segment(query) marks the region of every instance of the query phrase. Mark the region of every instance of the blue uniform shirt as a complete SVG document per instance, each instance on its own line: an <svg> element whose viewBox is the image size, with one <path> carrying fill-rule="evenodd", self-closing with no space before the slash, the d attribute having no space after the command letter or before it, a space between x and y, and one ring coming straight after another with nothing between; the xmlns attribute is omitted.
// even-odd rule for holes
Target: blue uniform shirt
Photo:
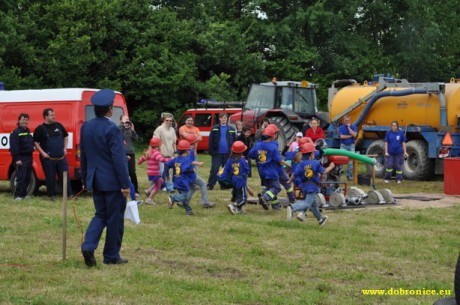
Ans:
<svg viewBox="0 0 460 305"><path fill-rule="evenodd" d="M402 143L407 141L407 140L403 132L399 129L395 132L391 130L386 133L385 140L388 144L388 153L391 155L395 155L402 154L403 150Z"/></svg>
<svg viewBox="0 0 460 305"><path fill-rule="evenodd" d="M247 183L247 176L250 170L247 160L243 157L237 160L233 157L228 159L221 175L220 179L231 180L234 188L238 188L238 189L246 187Z"/></svg>
<svg viewBox="0 0 460 305"><path fill-rule="evenodd" d="M263 179L279 179L278 169L278 165L282 159L281 155L278 150L277 143L273 142L261 142L256 143L249 153L248 157L255 160L258 167L260 177Z"/></svg>
<svg viewBox="0 0 460 305"><path fill-rule="evenodd" d="M294 173L294 177L299 180L296 181L301 181L300 187L303 193L303 194L314 193L319 193L319 182L320 174L324 174L325 170L317 160L304 160L298 164L295 168Z"/></svg>
<svg viewBox="0 0 460 305"><path fill-rule="evenodd" d="M179 156L165 163L165 165L173 169L173 178L174 188L177 189L187 191L190 189L190 185L196 178L196 174L194 170L189 156Z"/></svg>
<svg viewBox="0 0 460 305"><path fill-rule="evenodd" d="M342 124L339 128L338 132L340 138L340 135L351 135L349 131L347 126L344 124ZM345 139L341 139L341 143L347 145L354 144L355 142L355 138L353 137ZM350 128L355 132L358 132L356 125L352 124L350 124Z"/></svg>
<svg viewBox="0 0 460 305"><path fill-rule="evenodd" d="M219 144L218 148L217 153L228 154L230 150L229 149L227 141L227 133L228 127L229 126L225 125L226 126L220 125L220 131Z"/></svg>

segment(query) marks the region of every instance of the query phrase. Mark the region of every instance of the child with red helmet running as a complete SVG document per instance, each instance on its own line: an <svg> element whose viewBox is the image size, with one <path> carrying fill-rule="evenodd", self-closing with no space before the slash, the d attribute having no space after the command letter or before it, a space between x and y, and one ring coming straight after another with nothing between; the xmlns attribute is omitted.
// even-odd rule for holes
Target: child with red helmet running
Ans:
<svg viewBox="0 0 460 305"><path fill-rule="evenodd" d="M229 210L232 214L239 214L243 213L242 207L246 204L247 196L247 176L250 171L250 169L247 161L242 154L246 151L247 147L242 141L235 141L232 145L231 150L231 154L227 162L224 167L223 171L218 180L222 180L231 181L232 187L232 198L235 198L236 202L232 202L227 206Z"/></svg>
<svg viewBox="0 0 460 305"><path fill-rule="evenodd" d="M315 145L311 143L306 143L301 146L301 152L303 155L303 161L296 166L293 173L294 177L300 181L300 187L305 197L304 201L297 202L292 205L287 207L287 220L291 221L293 212L300 211L297 217L300 221L305 221L305 212L310 208L313 214L318 221L319 225L324 225L329 217L327 216L322 216L319 210L318 205L316 200L317 194L320 191L319 186L320 177L324 174L329 172L336 166L332 162L325 170L315 158Z"/></svg>
<svg viewBox="0 0 460 305"><path fill-rule="evenodd" d="M282 157L278 150L278 144L273 141L276 135L276 130L270 127L266 127L263 131L262 137L249 152L248 158L255 159L261 181L261 183L264 188L259 197L259 204L267 211L269 208L268 204L276 199L277 194L282 190L279 181L279 177L278 166L282 160ZM279 203L275 203L277 207Z"/></svg>
<svg viewBox="0 0 460 305"><path fill-rule="evenodd" d="M153 197L157 194L161 187L163 180L160 174L160 162L166 162L172 159L161 156L160 147L162 143L161 139L155 136L150 139L150 144L149 148L145 151L143 157L142 155L138 161L139 165L146 161L147 161L147 171L148 179L151 183L151 186L145 192L148 197L145 202L146 204L155 205L153 201Z"/></svg>
<svg viewBox="0 0 460 305"><path fill-rule="evenodd" d="M186 140L182 140L178 143L176 152L177 156L173 159L165 163L165 167L173 169L173 180L174 188L178 192L168 197L169 207L172 208L176 202L180 203L185 209L187 217L193 215L192 209L189 204L188 194L190 189L190 186L196 178L196 173L193 166L196 165L200 165L200 162L190 160L189 156L191 147L190 143Z"/></svg>
<svg viewBox="0 0 460 305"><path fill-rule="evenodd" d="M201 191L201 203L204 208L213 208L215 205L215 203L209 201L208 196L207 189L207 185L206 181L201 178L197 173L195 180L192 182L188 196L189 203L193 195L199 187ZM199 140L198 136L194 134L186 134L185 139L190 143L191 147L189 155L191 162L198 161L198 156L196 153L196 144ZM205 164L202 162L198 162L200 166ZM195 173L196 171L196 167L194 167Z"/></svg>

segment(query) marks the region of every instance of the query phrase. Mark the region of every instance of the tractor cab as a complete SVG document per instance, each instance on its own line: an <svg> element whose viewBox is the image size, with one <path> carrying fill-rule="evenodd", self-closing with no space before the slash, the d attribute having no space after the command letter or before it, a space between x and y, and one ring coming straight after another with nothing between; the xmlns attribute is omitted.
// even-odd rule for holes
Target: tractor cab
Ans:
<svg viewBox="0 0 460 305"><path fill-rule="evenodd" d="M304 81L300 82L292 81L278 81L275 79L271 82L251 85L247 100L243 108L242 112L234 114L230 118L230 122L242 121L244 126L250 127L253 136L265 117L270 118L271 122L278 125L280 129L279 143L283 141L287 142L297 131L301 130L306 121L312 117L318 117L316 89L318 85Z"/></svg>

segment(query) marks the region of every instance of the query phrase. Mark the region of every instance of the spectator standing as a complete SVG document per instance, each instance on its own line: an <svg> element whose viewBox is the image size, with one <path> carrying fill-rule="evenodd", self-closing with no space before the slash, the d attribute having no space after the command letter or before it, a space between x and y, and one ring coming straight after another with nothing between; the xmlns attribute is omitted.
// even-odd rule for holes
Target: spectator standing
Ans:
<svg viewBox="0 0 460 305"><path fill-rule="evenodd" d="M237 121L235 122L236 132L236 137L239 137L241 134L243 130L243 122L241 121Z"/></svg>
<svg viewBox="0 0 460 305"><path fill-rule="evenodd" d="M319 125L319 121L315 118L310 121L310 127L312 128L307 129L305 135L309 140L310 143L315 144L316 140L325 138L325 135L323 130Z"/></svg>
<svg viewBox="0 0 460 305"><path fill-rule="evenodd" d="M66 158L68 139L68 134L63 125L56 121L56 114L52 108L47 108L43 110L43 115L45 122L36 128L33 136L35 148L40 152L40 159L45 176L47 192L50 200L53 201L56 199L56 187L55 180L57 175L59 179L59 183L62 185L64 171L68 171L68 162ZM72 197L72 191L70 179L67 179L68 183L67 196Z"/></svg>
<svg viewBox="0 0 460 305"><path fill-rule="evenodd" d="M408 157L406 149L406 142L407 140L403 132L399 129L399 125L397 121L393 121L391 124L391 130L386 133L385 138L385 147L386 167L385 178L384 183L389 183L393 170L395 170L396 174L396 179L397 183L401 183L403 177L402 174L402 166L404 162L404 159Z"/></svg>
<svg viewBox="0 0 460 305"><path fill-rule="evenodd" d="M176 144L177 138L175 130L172 125L173 121L173 115L167 114L162 117L161 125L154 130L153 136L160 138L162 142L161 147L161 151L164 157L172 157L176 149Z"/></svg>
<svg viewBox="0 0 460 305"><path fill-rule="evenodd" d="M137 197L139 196L138 181L136 171L136 162L135 153L134 142L138 140L138 136L135 130L134 125L125 114L120 117L120 125L119 127L121 131L124 140L125 148L128 160L128 169L131 181L134 185L135 195Z"/></svg>
<svg viewBox="0 0 460 305"><path fill-rule="evenodd" d="M12 161L16 169L16 186L14 194L15 201L19 201L27 197L27 189L29 185L32 171L32 165L33 161L32 156L34 149L34 144L33 137L28 127L29 119L29 115L25 113L21 113L18 118L17 127L10 135L9 144L10 142L10 150L12 157Z"/></svg>
<svg viewBox="0 0 460 305"><path fill-rule="evenodd" d="M298 142L303 136L302 132L297 132L295 136L291 140L289 145L288 152L293 152L297 151L297 150L299 146Z"/></svg>
<svg viewBox="0 0 460 305"><path fill-rule="evenodd" d="M179 136L180 140L185 140L187 136L187 135L192 134L196 135L197 139L197 142L201 141L202 139L199 128L197 128L194 124L194 120L192 115L189 115L185 116L185 124L179 128ZM197 152L197 146L199 145L195 145L195 155Z"/></svg>
<svg viewBox="0 0 460 305"><path fill-rule="evenodd" d="M351 120L349 115L346 115L343 120L343 124L340 126L338 131L341 142L340 149L355 152L355 142L358 132L356 125L352 124ZM353 178L353 161L349 161L347 168L347 179L351 181Z"/></svg>
<svg viewBox="0 0 460 305"><path fill-rule="evenodd" d="M95 118L82 125L80 142L82 179L84 186L88 190L93 192L93 199L96 212L87 229L81 249L87 267L96 267L96 261L94 254L104 229L106 227L106 235L103 253L103 264L124 264L129 261L121 257L119 253L121 248L124 229L124 214L126 207L126 199L130 194L130 182L123 139L119 129L110 119L113 114L113 103L116 93L110 89L102 89L94 94L91 101L94 106Z"/></svg>
<svg viewBox="0 0 460 305"><path fill-rule="evenodd" d="M211 191L215 185L217 181L217 174L221 166L224 167L228 159L230 151L232 145L236 139L236 134L235 129L227 124L228 116L226 112L221 112L219 115L219 120L220 124L215 125L212 129L209 136L209 151L211 155L212 161L210 175L208 179L207 188Z"/></svg>

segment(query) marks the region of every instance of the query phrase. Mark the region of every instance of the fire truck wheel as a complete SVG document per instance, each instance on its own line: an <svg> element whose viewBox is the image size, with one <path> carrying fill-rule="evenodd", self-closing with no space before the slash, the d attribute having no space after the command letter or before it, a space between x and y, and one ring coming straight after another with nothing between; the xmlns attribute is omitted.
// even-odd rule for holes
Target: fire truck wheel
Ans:
<svg viewBox="0 0 460 305"><path fill-rule="evenodd" d="M366 154L369 155L377 160L377 164L373 166L375 167L375 173L376 177L383 177L385 172L385 158L384 145L384 141L382 140L377 140L370 144L367 150Z"/></svg>
<svg viewBox="0 0 460 305"><path fill-rule="evenodd" d="M35 195L38 193L38 189L39 187L38 183L34 170L32 170L30 181L29 185L27 189L27 194L28 196ZM11 175L10 180L10 188L13 193L15 192L16 186L16 170L14 170Z"/></svg>

